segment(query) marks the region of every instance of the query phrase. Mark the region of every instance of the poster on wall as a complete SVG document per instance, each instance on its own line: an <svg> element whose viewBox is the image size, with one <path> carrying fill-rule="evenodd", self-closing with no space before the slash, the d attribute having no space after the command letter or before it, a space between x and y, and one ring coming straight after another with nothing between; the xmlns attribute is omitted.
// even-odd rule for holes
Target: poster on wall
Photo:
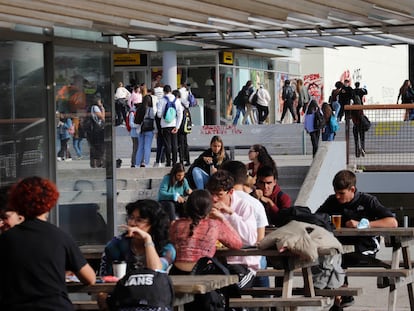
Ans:
<svg viewBox="0 0 414 311"><path fill-rule="evenodd" d="M319 73L314 73L316 74L312 74L306 75L304 77L304 84L308 91L311 97L317 101L319 105L323 105L322 104L324 100L324 94L323 96L324 86L323 79Z"/></svg>

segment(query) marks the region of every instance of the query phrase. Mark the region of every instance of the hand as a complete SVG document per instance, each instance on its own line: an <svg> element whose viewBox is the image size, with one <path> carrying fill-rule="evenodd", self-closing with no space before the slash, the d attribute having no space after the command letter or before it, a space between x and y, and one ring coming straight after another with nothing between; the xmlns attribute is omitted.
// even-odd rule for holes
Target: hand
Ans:
<svg viewBox="0 0 414 311"><path fill-rule="evenodd" d="M213 208L218 210L219 211L224 214L227 214L232 215L233 213L233 212L232 208L224 203L225 202L220 201L219 202L213 203Z"/></svg>
<svg viewBox="0 0 414 311"><path fill-rule="evenodd" d="M152 242L152 239L149 233L143 230L138 227L134 226L120 225L119 228L122 229L126 230L126 236L131 238L135 238L144 240L144 242Z"/></svg>
<svg viewBox="0 0 414 311"><path fill-rule="evenodd" d="M224 219L224 215L218 210L219 209L213 208L209 214L209 218L222 220Z"/></svg>
<svg viewBox="0 0 414 311"><path fill-rule="evenodd" d="M180 196L177 198L177 202L180 203L184 203L186 201L184 197Z"/></svg>
<svg viewBox="0 0 414 311"><path fill-rule="evenodd" d="M178 129L177 128L173 128L171 131L172 134L176 134L178 131Z"/></svg>
<svg viewBox="0 0 414 311"><path fill-rule="evenodd" d="M350 228L357 228L359 221L357 221L352 219L350 220L349 220L345 223L345 227Z"/></svg>
<svg viewBox="0 0 414 311"><path fill-rule="evenodd" d="M211 157L205 157L203 158L206 163L208 164L212 164L213 162L213 158Z"/></svg>
<svg viewBox="0 0 414 311"><path fill-rule="evenodd" d="M261 200L263 196L263 191L259 189L256 189L255 192L256 196L258 200Z"/></svg>

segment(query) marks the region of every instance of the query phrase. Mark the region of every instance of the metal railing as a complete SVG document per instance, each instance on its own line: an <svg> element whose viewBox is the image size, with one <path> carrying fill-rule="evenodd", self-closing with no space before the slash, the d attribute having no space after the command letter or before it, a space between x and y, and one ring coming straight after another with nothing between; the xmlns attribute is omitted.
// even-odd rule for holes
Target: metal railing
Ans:
<svg viewBox="0 0 414 311"><path fill-rule="evenodd" d="M348 105L344 107L346 119L345 135L347 146L347 164L363 171L414 171L414 104L391 105ZM358 123L358 116L361 112L370 119L371 125L368 131L363 131Z"/></svg>

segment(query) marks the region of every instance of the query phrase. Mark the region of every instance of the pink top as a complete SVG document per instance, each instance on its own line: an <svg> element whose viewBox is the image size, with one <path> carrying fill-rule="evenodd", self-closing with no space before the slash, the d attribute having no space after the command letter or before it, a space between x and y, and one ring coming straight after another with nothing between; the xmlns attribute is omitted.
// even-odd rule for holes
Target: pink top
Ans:
<svg viewBox="0 0 414 311"><path fill-rule="evenodd" d="M216 251L216 240L220 241L226 247L234 249L238 249L242 247L242 242L239 235L226 219L222 220L208 218L202 219L198 225L193 229L193 235L189 238L190 225L192 220L188 218L182 218L175 221L170 228L170 238L176 249L176 261L187 262L195 262L204 256L213 257Z"/></svg>

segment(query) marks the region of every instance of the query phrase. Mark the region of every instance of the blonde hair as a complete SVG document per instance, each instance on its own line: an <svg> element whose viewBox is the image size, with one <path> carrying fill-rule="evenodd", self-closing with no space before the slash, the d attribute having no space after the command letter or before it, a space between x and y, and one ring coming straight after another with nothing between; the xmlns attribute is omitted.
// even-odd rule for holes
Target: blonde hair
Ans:
<svg viewBox="0 0 414 311"><path fill-rule="evenodd" d="M214 136L213 136L210 142L210 146L212 146L213 143L217 142L221 144L221 147L219 152L217 155L217 164L221 165L225 157L225 150L223 141L221 137L216 135Z"/></svg>

